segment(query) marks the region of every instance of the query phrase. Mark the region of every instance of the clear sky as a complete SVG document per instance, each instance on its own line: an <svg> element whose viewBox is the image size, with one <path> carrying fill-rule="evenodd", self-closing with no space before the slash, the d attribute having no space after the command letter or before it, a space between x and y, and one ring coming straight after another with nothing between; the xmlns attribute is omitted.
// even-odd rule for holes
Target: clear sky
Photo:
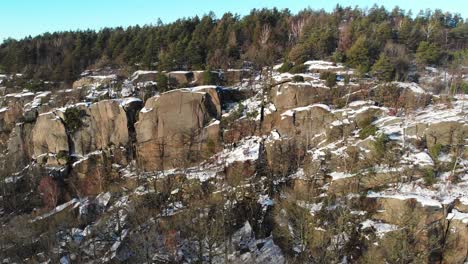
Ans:
<svg viewBox="0 0 468 264"><path fill-rule="evenodd" d="M245 15L253 8L276 7L280 9L287 8L294 12L307 7L318 9L332 10L338 2L343 6L351 6L370 7L375 3L386 6L389 10L397 5L404 10L412 10L415 15L419 10L428 8L433 9L437 8L447 11L460 13L464 18L468 18L468 0L379 0L367 1L363 0L353 1L344 0L340 1L334 0L195 0L78 0L0 0L0 43L6 38L11 37L19 39L29 35L34 36L46 32L82 29L99 29L103 27L125 26L140 24L140 25L155 23L159 17L164 23L171 22L178 18L205 14L212 10L219 18L225 11Z"/></svg>

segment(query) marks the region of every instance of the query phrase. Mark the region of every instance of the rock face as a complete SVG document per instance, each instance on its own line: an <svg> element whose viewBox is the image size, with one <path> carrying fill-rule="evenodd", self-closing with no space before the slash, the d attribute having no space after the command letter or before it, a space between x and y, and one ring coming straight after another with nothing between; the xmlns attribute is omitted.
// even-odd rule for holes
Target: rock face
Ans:
<svg viewBox="0 0 468 264"><path fill-rule="evenodd" d="M87 158L77 163L73 164L72 176L71 179L79 196L96 195L107 190L108 187L118 175L115 171L112 170L111 162L106 153L100 151L88 155Z"/></svg>
<svg viewBox="0 0 468 264"><path fill-rule="evenodd" d="M328 101L330 89L324 86L315 86L310 83L294 83L290 82L273 87L271 93L272 101L280 113L285 110L297 107L305 106L320 102L324 103Z"/></svg>
<svg viewBox="0 0 468 264"><path fill-rule="evenodd" d="M32 135L33 155L36 158L41 155L50 153L53 154L57 154L63 151L68 153L69 149L68 139L66 130L65 126L60 118L53 112L43 114L39 115L32 131Z"/></svg>
<svg viewBox="0 0 468 264"><path fill-rule="evenodd" d="M281 114L281 120L278 126L278 130L280 134L289 136L300 135L310 139L321 135L326 135L327 131L329 131L329 126L335 119L329 108L327 106L320 104L316 104L305 107L296 108L287 111Z"/></svg>
<svg viewBox="0 0 468 264"><path fill-rule="evenodd" d="M111 74L113 75L95 76L87 76L80 79L76 81L72 85L74 89L85 87L96 86L109 86L111 83L117 79L117 75Z"/></svg>
<svg viewBox="0 0 468 264"><path fill-rule="evenodd" d="M129 140L129 136L127 124L127 116L125 111L118 101L112 100L104 100L94 104L89 107L85 108L86 114L83 127L72 136L72 140L74 144L74 152L82 155L93 151L102 149L112 145L118 146L128 144Z"/></svg>
<svg viewBox="0 0 468 264"><path fill-rule="evenodd" d="M6 158L0 164L1 175L6 175L10 173L18 171L19 167L21 169L25 167L30 160L33 151L30 143L32 134L33 124L27 123L18 123L12 131L6 144L7 151Z"/></svg>
<svg viewBox="0 0 468 264"><path fill-rule="evenodd" d="M153 170L187 166L193 162L200 159L203 153L200 153L204 145L211 141L206 132L205 126L212 120L220 115L219 109L215 101L209 92L193 91L189 89L177 89L149 99L140 113L139 120L135 125L137 140L137 150L139 162L144 170Z"/></svg>

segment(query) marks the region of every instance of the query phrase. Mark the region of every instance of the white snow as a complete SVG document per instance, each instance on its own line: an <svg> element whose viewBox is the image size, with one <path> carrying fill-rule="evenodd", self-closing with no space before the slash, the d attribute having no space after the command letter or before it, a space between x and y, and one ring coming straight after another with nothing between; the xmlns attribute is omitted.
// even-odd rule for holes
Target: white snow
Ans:
<svg viewBox="0 0 468 264"><path fill-rule="evenodd" d="M401 200L414 199L418 202L423 206L442 207L442 203L430 197L428 197L419 193L406 193L400 192L390 193L380 192L382 193L369 192L367 196L367 197L374 198L380 198L397 199Z"/></svg>
<svg viewBox="0 0 468 264"><path fill-rule="evenodd" d="M447 219L453 220L457 220L461 221L466 224L468 224L468 213L464 213L459 211L455 209L453 209L452 212L447 215Z"/></svg>
<svg viewBox="0 0 468 264"><path fill-rule="evenodd" d="M248 139L241 141L237 147L233 149L226 149L220 154L218 158L218 162L224 161L227 165L238 161L257 160L259 155L260 139L259 137L253 137Z"/></svg>
<svg viewBox="0 0 468 264"><path fill-rule="evenodd" d="M368 219L361 223L362 227L362 229L370 228L374 228L378 236L381 238L387 233L393 231L398 230L398 226L390 224L384 223L376 222L370 219Z"/></svg>
<svg viewBox="0 0 468 264"><path fill-rule="evenodd" d="M398 85L398 86L406 89L410 89L413 92L418 94L422 94L427 93L426 91L417 84L413 82L409 83L399 82L392 82L392 84Z"/></svg>
<svg viewBox="0 0 468 264"><path fill-rule="evenodd" d="M342 179L349 178L355 176L355 174L353 174L342 172L332 172L327 175L331 176L333 181Z"/></svg>
<svg viewBox="0 0 468 264"><path fill-rule="evenodd" d="M340 64L334 65L334 63L332 62L320 60L310 60L312 61L307 61L303 64L309 66L308 69L311 70L341 70L345 68L341 65Z"/></svg>

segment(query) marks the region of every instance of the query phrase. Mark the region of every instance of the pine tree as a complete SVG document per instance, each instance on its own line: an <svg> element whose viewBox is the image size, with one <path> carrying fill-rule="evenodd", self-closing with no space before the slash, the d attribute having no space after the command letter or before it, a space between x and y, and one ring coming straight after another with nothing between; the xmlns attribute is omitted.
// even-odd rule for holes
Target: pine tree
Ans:
<svg viewBox="0 0 468 264"><path fill-rule="evenodd" d="M346 52L347 58L347 63L352 67L357 68L360 73L363 74L368 72L370 68L371 64L371 60L369 48L370 44L366 38L362 36L358 39L350 49Z"/></svg>
<svg viewBox="0 0 468 264"><path fill-rule="evenodd" d="M425 41L420 42L420 43L416 52L416 60L418 64L423 65L431 65L438 64L441 56L440 51L436 45Z"/></svg>
<svg viewBox="0 0 468 264"><path fill-rule="evenodd" d="M377 61L372 67L372 75L373 75L379 79L379 80L387 82L394 80L395 72L394 66L392 64L390 60L385 54L381 54L380 58Z"/></svg>

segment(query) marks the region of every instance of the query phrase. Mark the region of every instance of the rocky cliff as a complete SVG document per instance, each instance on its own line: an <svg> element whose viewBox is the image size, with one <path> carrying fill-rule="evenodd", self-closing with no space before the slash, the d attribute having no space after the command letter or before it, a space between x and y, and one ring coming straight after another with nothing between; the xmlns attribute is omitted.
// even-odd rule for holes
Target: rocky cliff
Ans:
<svg viewBox="0 0 468 264"><path fill-rule="evenodd" d="M230 70L223 73L233 86L223 87L214 85L198 86L204 72L170 72L165 74L190 87L158 91L157 72L137 71L127 79L113 74L98 75L88 72L68 90L7 94L0 97L0 158L2 190L0 216L3 231L1 252L5 263L35 262L138 263L192 263L201 262L224 263L415 263L462 263L467 260L468 230L468 152L466 146L468 132L467 99L464 94L441 95L430 93L430 87L413 83L379 83L371 79L352 78L350 83L341 82L342 66L335 66L339 78L336 85L329 87L320 78L312 60L310 70L294 79L294 74L273 72L261 75L251 70ZM321 68L334 66L327 62L320 62Z"/></svg>

